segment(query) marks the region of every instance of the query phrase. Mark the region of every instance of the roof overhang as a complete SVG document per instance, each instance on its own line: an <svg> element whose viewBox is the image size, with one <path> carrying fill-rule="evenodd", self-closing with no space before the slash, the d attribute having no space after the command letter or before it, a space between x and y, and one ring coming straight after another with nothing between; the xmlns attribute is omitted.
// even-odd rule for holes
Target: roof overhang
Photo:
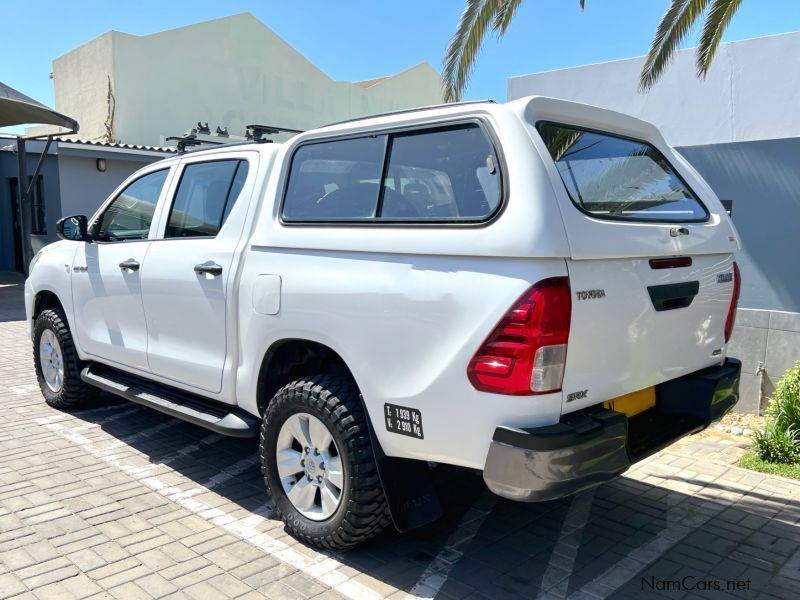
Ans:
<svg viewBox="0 0 800 600"><path fill-rule="evenodd" d="M77 121L47 107L33 99L0 82L0 127L28 124L35 124L52 125L67 129L70 133L79 131Z"/></svg>

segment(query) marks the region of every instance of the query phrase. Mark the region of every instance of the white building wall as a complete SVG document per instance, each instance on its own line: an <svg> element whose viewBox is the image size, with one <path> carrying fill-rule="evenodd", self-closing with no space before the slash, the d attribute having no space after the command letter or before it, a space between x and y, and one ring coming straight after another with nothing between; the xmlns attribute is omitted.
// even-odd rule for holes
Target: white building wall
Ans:
<svg viewBox="0 0 800 600"><path fill-rule="evenodd" d="M53 75L57 110L79 120L79 138L92 140L100 138L105 132L105 122L108 115L108 89L109 77L113 82L114 72L112 45L114 32L108 32L53 61Z"/></svg>
<svg viewBox="0 0 800 600"><path fill-rule="evenodd" d="M800 113L797 109L797 92L800 87L800 32L791 33L721 44L705 81L695 77L695 49L681 50L652 90L642 95L637 88L644 57L629 59L514 77L508 79L508 100L530 95L552 96L591 104L633 115L656 124L671 145L682 146L784 138L800 137Z"/></svg>
<svg viewBox="0 0 800 600"><path fill-rule="evenodd" d="M116 102L114 136L123 143L160 145L164 136L180 135L200 121L208 122L213 131L217 125L228 126L230 134L243 135L247 124L256 123L302 129L373 113L442 102L441 76L427 63L421 63L399 74L377 80L370 85L334 81L252 15L245 13L146 36L136 36L118 32L110 32L56 60L54 66L57 110L63 110L81 122L81 138L93 139L103 134L102 123L107 113L105 94L85 94L85 85L95 89L110 71Z"/></svg>

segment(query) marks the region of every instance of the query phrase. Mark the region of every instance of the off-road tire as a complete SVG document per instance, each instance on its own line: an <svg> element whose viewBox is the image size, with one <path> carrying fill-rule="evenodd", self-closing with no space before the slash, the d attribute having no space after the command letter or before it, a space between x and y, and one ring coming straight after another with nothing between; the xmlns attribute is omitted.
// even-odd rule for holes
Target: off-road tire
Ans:
<svg viewBox="0 0 800 600"><path fill-rule="evenodd" d="M87 384L81 379L80 374L83 364L78 357L65 315L59 309L46 309L37 316L34 322L33 357L38 383L47 404L54 408L61 409L78 408L95 400L100 390ZM63 382L59 391L55 393L47 384L43 376L39 355L39 348L41 336L45 330L51 330L55 335L60 346L63 359L64 375Z"/></svg>
<svg viewBox="0 0 800 600"><path fill-rule="evenodd" d="M267 408L261 428L260 449L262 468L267 488L278 512L290 533L304 543L327 549L348 549L378 535L390 522L390 516L373 453L367 419L355 383L346 376L325 374L304 377L286 385L276 393ZM326 520L317 521L307 518L296 509L285 493L278 473L275 452L278 433L287 418L298 412L309 413L320 419L331 432L342 459L344 478L341 501L335 513Z"/></svg>

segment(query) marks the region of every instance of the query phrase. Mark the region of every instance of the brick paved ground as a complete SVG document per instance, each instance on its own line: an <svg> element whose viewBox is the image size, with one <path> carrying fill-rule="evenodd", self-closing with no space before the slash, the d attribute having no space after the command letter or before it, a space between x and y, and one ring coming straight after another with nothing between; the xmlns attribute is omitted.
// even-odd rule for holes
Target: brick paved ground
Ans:
<svg viewBox="0 0 800 600"><path fill-rule="evenodd" d="M617 481L571 499L529 506L500 500L487 492L478 476L441 466L434 473L447 509L444 518L432 527L405 535L388 532L369 545L345 554L321 554L292 540L272 516L251 441L227 439L109 396L88 409L65 414L46 407L36 385L20 303L20 287L0 277L0 579L0 598L339 598L427 597L448 598L641 598L724 598L729 580L750 588L733 593L737 597L790 598L800 595L800 484L731 467L742 451L742 439L710 434L686 439L640 464Z"/></svg>

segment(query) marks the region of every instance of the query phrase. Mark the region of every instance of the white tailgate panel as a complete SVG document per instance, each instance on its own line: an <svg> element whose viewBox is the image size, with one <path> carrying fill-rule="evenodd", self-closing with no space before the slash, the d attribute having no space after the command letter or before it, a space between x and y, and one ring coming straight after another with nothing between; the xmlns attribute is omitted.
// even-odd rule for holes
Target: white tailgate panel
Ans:
<svg viewBox="0 0 800 600"><path fill-rule="evenodd" d="M572 293L572 317L564 383L564 412L569 412L672 379L721 362L725 352L724 329L733 289L732 281L718 282L718 274L732 273L733 255L694 255L692 267L653 270L646 259L567 260ZM646 287L690 281L699 281L699 292L688 307L656 311ZM604 294L580 295L581 291L603 290Z"/></svg>

